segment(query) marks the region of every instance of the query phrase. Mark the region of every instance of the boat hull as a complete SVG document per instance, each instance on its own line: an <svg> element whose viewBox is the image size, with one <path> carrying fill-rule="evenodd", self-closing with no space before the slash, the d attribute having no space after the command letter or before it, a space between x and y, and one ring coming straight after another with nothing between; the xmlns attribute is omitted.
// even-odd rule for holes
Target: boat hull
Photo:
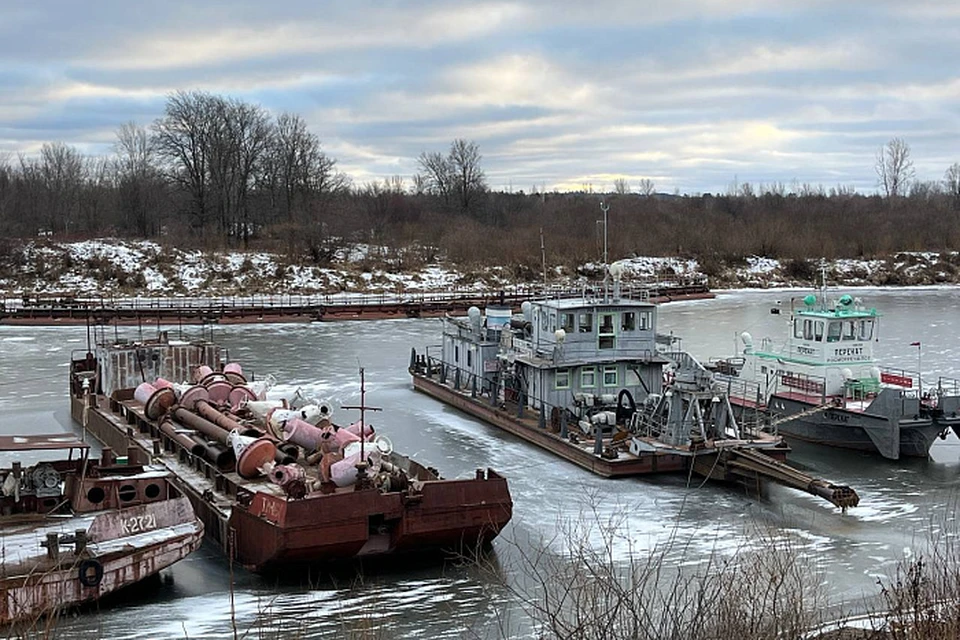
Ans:
<svg viewBox="0 0 960 640"><path fill-rule="evenodd" d="M621 477L687 470L691 457L667 451L646 453L640 456L610 460L596 455L590 450L574 445L559 435L538 427L536 420L520 418L514 412L492 406L488 403L456 391L433 379L411 371L414 388L436 399L540 447L566 460L603 477ZM767 454L782 460L786 454L778 450L770 450Z"/></svg>
<svg viewBox="0 0 960 640"><path fill-rule="evenodd" d="M880 454L890 459L898 459L902 457L926 457L933 442L943 430L943 426L931 418L906 419L854 411L836 407L784 421L778 424L778 430L788 438L835 447ZM780 418L796 414L804 414L816 408L818 404L786 396L772 395L767 406L777 408L771 412L771 417Z"/></svg>
<svg viewBox="0 0 960 640"><path fill-rule="evenodd" d="M96 525L99 531L118 533L131 519L140 518L140 522L166 524L139 534L120 537L91 544L92 553L88 556L65 558L56 563L36 562L0 579L0 624L33 622L44 616L55 616L66 608L98 600L104 596L141 581L184 558L200 546L203 536L203 525L195 518L186 498L181 497L104 514ZM81 568L86 568L90 577L81 579ZM68 518L61 527L70 530L71 522Z"/></svg>
<svg viewBox="0 0 960 640"><path fill-rule="evenodd" d="M162 450L163 435L154 421L148 420L141 410L120 399L72 397L71 416L100 441L118 451L128 451L130 456L152 456L170 469L180 490L187 496L205 527L207 537L249 570L261 571L280 566L344 562L360 556L403 553L443 547L458 551L465 547L488 544L512 518L512 501L506 480L491 469L478 470L474 479L426 481L412 497L398 491L383 493L375 489L338 489L332 493L314 492L299 500L260 491L253 493L225 485L240 480L233 474L220 474L201 458L165 442ZM221 494L247 494L245 499L226 504ZM212 494L210 487L215 484L220 491Z"/></svg>

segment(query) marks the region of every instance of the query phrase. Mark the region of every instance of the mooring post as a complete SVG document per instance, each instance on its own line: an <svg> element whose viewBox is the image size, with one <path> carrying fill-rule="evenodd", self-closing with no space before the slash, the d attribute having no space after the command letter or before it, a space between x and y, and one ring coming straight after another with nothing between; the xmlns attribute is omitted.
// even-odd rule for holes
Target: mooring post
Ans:
<svg viewBox="0 0 960 640"><path fill-rule="evenodd" d="M518 390L517 395L518 408L517 413L518 418L523 418L524 398L524 393L522 390Z"/></svg>
<svg viewBox="0 0 960 640"><path fill-rule="evenodd" d="M538 425L541 430L546 429L545 406L541 401L541 405L539 410L538 421Z"/></svg>
<svg viewBox="0 0 960 640"><path fill-rule="evenodd" d="M567 420L567 415L565 410L561 409L560 422L560 436L565 439L568 437Z"/></svg>
<svg viewBox="0 0 960 640"><path fill-rule="evenodd" d="M603 450L602 437L602 430L599 425L593 425L595 434L594 453L596 455L601 455Z"/></svg>

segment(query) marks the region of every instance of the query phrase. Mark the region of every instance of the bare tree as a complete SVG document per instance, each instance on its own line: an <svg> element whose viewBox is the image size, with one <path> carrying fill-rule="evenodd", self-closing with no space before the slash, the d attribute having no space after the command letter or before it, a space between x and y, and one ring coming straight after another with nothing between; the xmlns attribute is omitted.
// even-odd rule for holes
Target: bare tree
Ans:
<svg viewBox="0 0 960 640"><path fill-rule="evenodd" d="M656 192L654 183L651 179L647 178L642 178L639 183L639 188L638 190L641 196L645 197L649 197L653 196Z"/></svg>
<svg viewBox="0 0 960 640"><path fill-rule="evenodd" d="M946 170L943 181L945 190L952 200L954 208L960 209L960 163L954 163Z"/></svg>
<svg viewBox="0 0 960 640"><path fill-rule="evenodd" d="M422 152L418 159L418 164L422 172L414 178L414 184L423 184L425 193L440 197L445 204L449 204L453 193L455 174L452 164L449 158L438 152Z"/></svg>
<svg viewBox="0 0 960 640"><path fill-rule="evenodd" d="M193 226L202 232L208 223L212 211L211 202L210 169L211 158L210 141L215 123L211 95L204 92L189 92L179 91L168 96L163 117L154 122L153 128L158 156L166 162L166 174L171 181L180 186L188 193L190 204L185 212L190 216Z"/></svg>
<svg viewBox="0 0 960 640"><path fill-rule="evenodd" d="M624 178L616 178L613 183L614 188L614 192L618 195L624 195L629 194L630 190L628 181Z"/></svg>
<svg viewBox="0 0 960 640"><path fill-rule="evenodd" d="M118 129L114 146L116 155L115 162L116 184L118 193L121 224L141 237L150 237L158 233L160 223L160 206L164 189L156 163L156 152L154 141L146 129L131 122L127 122Z"/></svg>
<svg viewBox="0 0 960 640"><path fill-rule="evenodd" d="M481 157L478 146L473 142L469 142L463 139L456 139L451 146L449 160L454 173L454 188L457 195L461 214L477 213L474 210L479 199L487 190L484 173L480 165Z"/></svg>
<svg viewBox="0 0 960 640"><path fill-rule="evenodd" d="M880 148L877 153L875 168L883 194L888 198L895 198L907 194L910 182L915 178L915 172L910 155L910 146L901 138L893 138L885 146Z"/></svg>
<svg viewBox="0 0 960 640"><path fill-rule="evenodd" d="M46 223L50 233L67 232L74 223L79 211L79 198L83 177L83 158L76 148L60 142L46 143L41 147L40 159L38 167L44 190L47 212Z"/></svg>

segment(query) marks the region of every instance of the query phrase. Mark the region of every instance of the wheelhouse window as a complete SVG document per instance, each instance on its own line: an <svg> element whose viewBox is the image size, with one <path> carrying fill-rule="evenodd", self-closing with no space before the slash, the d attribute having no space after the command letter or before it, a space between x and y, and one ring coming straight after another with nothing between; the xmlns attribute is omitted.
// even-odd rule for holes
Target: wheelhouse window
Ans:
<svg viewBox="0 0 960 640"><path fill-rule="evenodd" d="M839 321L831 321L828 326L827 338L827 342L835 342L840 340L842 331L842 323Z"/></svg>
<svg viewBox="0 0 960 640"><path fill-rule="evenodd" d="M625 386L630 387L639 387L641 384L639 371L637 369L628 367L625 373L625 378L624 382Z"/></svg>
<svg viewBox="0 0 960 640"><path fill-rule="evenodd" d="M580 313L578 320L578 329L580 333L589 333L593 332L593 313Z"/></svg>
<svg viewBox="0 0 960 640"><path fill-rule="evenodd" d="M454 347L454 360L455 362L459 362L459 345L458 345Z"/></svg>
<svg viewBox="0 0 960 640"><path fill-rule="evenodd" d="M467 366L468 368L472 368L472 350L468 350L466 354L467 356Z"/></svg>
<svg viewBox="0 0 960 640"><path fill-rule="evenodd" d="M580 388L594 388L596 385L596 369L592 367L581 369Z"/></svg>
<svg viewBox="0 0 960 640"><path fill-rule="evenodd" d="M873 335L874 320L869 319L860 320L859 331L860 329L860 340L871 340Z"/></svg>
<svg viewBox="0 0 960 640"><path fill-rule="evenodd" d="M612 313L605 313L599 315L598 340L598 348L603 349L611 349L615 348L615 340L614 319L616 314Z"/></svg>
<svg viewBox="0 0 960 640"><path fill-rule="evenodd" d="M823 342L824 326L824 321L816 321L814 324L814 340L818 342Z"/></svg>
<svg viewBox="0 0 960 640"><path fill-rule="evenodd" d="M644 331L651 330L653 327L652 312L639 312L639 328Z"/></svg>
<svg viewBox="0 0 960 640"><path fill-rule="evenodd" d="M634 331L636 328L636 314L633 312L623 312L621 316L621 327L622 331Z"/></svg>
<svg viewBox="0 0 960 640"><path fill-rule="evenodd" d="M843 321L843 340L845 341L856 340L858 337L857 324L855 320Z"/></svg>
<svg viewBox="0 0 960 640"><path fill-rule="evenodd" d="M555 389L570 389L570 373L569 369L557 369L555 376Z"/></svg>
<svg viewBox="0 0 960 640"><path fill-rule="evenodd" d="M795 318L793 322L794 333L794 337L798 339L803 339L803 323L801 319Z"/></svg>
<svg viewBox="0 0 960 640"><path fill-rule="evenodd" d="M618 373L616 365L603 366L603 387L614 387L618 385Z"/></svg>
<svg viewBox="0 0 960 640"><path fill-rule="evenodd" d="M573 333L575 328L575 314L570 312L565 312L561 314L561 323L560 328L569 333Z"/></svg>

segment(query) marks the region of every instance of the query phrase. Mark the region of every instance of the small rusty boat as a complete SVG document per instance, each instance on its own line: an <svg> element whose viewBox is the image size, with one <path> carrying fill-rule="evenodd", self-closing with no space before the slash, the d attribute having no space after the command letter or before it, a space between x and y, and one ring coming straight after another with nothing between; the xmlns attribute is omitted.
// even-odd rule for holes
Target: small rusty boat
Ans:
<svg viewBox="0 0 960 640"><path fill-rule="evenodd" d="M71 434L0 436L0 457L11 462L0 467L0 624L35 621L44 615L55 615L63 608L92 601L151 576L188 555L200 546L204 528L188 501L170 481L170 473L165 469L134 464L117 464L111 450L105 449L101 460L89 459L89 446Z"/></svg>
<svg viewBox="0 0 960 640"><path fill-rule="evenodd" d="M489 544L512 517L512 502L506 479L492 469L480 469L470 478L443 479L439 472L393 450L391 442L371 426L365 416L376 409L364 405L342 409L359 409L359 420L350 426L335 425L330 406L298 398L268 398L265 380L247 380L240 365L229 361L227 351L210 340L176 341L162 333L155 339L133 342L101 341L94 350L73 358L71 373L71 414L90 433L111 448L129 450L131 456L149 457L170 470L206 525L206 534L233 560L256 572L287 566L344 561L359 557L443 549L465 550Z"/></svg>

